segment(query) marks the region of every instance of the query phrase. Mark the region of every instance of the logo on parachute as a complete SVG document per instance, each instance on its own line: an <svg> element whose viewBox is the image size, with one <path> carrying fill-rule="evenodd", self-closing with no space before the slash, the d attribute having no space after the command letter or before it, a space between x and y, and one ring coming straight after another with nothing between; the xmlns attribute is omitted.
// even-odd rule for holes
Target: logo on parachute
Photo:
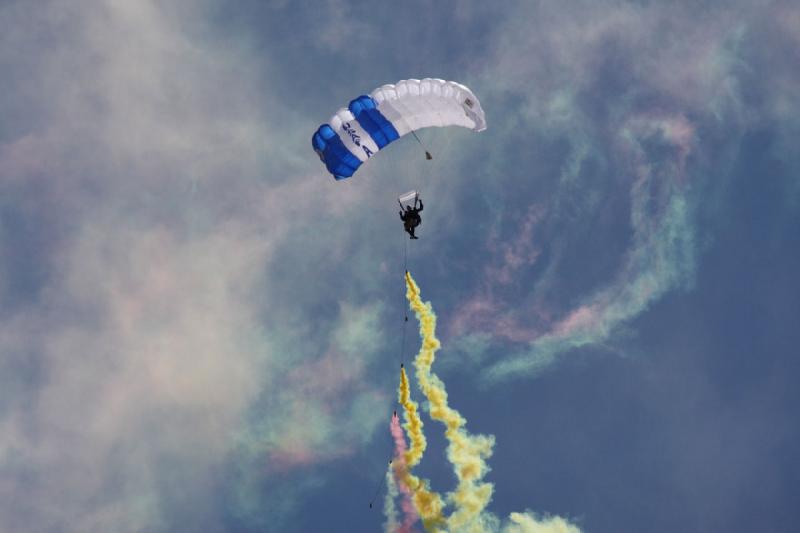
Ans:
<svg viewBox="0 0 800 533"><path fill-rule="evenodd" d="M368 158L374 154L368 147L361 144L361 138L354 129L349 122L342 123L342 127L347 134L348 134L355 145L360 147L364 151Z"/></svg>

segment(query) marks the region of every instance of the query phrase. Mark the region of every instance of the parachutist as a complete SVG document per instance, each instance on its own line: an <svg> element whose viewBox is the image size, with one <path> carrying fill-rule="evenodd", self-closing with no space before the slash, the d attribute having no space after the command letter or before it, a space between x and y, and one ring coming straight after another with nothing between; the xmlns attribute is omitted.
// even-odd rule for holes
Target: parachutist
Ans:
<svg viewBox="0 0 800 533"><path fill-rule="evenodd" d="M415 228L421 224L421 218L419 214L424 207L422 202L417 195L415 198L413 207L409 205L405 206L405 210L400 212L400 217L404 224L404 229L410 235L410 239L419 239L415 234ZM418 203L420 207L416 207ZM401 202L401 209L403 206Z"/></svg>
<svg viewBox="0 0 800 533"><path fill-rule="evenodd" d="M402 362L400 366L401 366L402 369L404 366L404 365Z"/></svg>

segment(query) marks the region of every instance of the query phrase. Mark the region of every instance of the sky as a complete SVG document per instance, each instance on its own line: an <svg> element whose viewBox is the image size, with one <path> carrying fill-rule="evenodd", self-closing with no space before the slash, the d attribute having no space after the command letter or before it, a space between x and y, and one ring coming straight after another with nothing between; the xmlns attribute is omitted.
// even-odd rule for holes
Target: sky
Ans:
<svg viewBox="0 0 800 533"><path fill-rule="evenodd" d="M405 265L436 314L439 349L432 367L472 435L494 436L483 479L494 487L482 526L494 531L552 533L793 531L799 521L800 455L798 451L800 272L800 8L796 2L479 2L241 1L1 0L0 13L0 530L17 532L168 531L243 532L384 531L385 476L395 446L389 424L397 403L399 362L409 366L412 398L420 404L428 448L415 471L443 495L457 486L442 427L431 415L410 363L421 346L415 315L406 309ZM487 131L429 129L419 134L434 160L430 161L412 138L395 142L346 181L334 182L311 148L310 137L340 106L382 84L423 76L459 81L476 93L486 114ZM426 203L418 241L407 241L397 216L396 197L412 188L420 190Z"/></svg>

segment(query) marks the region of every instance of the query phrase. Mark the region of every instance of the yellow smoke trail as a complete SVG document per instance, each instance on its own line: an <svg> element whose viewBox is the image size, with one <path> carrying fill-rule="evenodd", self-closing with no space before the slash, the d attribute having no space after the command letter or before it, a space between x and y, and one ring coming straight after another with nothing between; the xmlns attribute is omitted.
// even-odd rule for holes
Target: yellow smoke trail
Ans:
<svg viewBox="0 0 800 533"><path fill-rule="evenodd" d="M405 369L401 367L400 384L398 392L399 400L404 410L404 422L403 426L409 436L410 445L405 454L405 468L394 470L400 481L412 490L414 504L426 530L439 531L444 522L442 513L443 501L440 495L428 489L427 482L412 474L410 470L419 463L426 448L427 444L422 428L423 424L418 411L418 405L410 397L410 388Z"/></svg>
<svg viewBox="0 0 800 533"><path fill-rule="evenodd" d="M485 460L491 455L494 442L494 436L470 435L463 429L466 421L459 413L448 405L448 398L444 383L430 371L441 342L435 337L436 318L431 305L422 301L419 288L408 271L405 276L407 289L406 296L419 321L422 346L414 362L419 386L430 403L430 417L443 423L446 427L445 436L449 442L447 451L448 459L454 466L454 471L458 481L457 489L447 496L454 506L454 511L446 522L448 528L455 531L474 530L479 531L481 527L481 514L491 499L493 491L493 484L481 481L488 470L488 466Z"/></svg>
<svg viewBox="0 0 800 533"><path fill-rule="evenodd" d="M411 442L409 448L405 454L406 465L410 469L417 465L420 461L427 446L427 442L422 429L423 424L418 412L418 407L417 403L410 399L410 386L405 369L401 366L400 383L398 394L399 403L404 407L404 422L403 426L409 436Z"/></svg>

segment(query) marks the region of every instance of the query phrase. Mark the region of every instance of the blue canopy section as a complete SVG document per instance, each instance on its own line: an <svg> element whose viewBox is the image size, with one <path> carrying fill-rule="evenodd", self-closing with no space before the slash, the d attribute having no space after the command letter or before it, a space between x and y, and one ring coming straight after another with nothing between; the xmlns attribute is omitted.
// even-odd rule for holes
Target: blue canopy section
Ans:
<svg viewBox="0 0 800 533"><path fill-rule="evenodd" d="M312 137L312 145L314 149L320 157L328 170L338 181L352 176L361 164L361 161L346 148L342 141L329 124L322 124Z"/></svg>
<svg viewBox="0 0 800 533"><path fill-rule="evenodd" d="M362 163L359 158L349 151L338 135L329 124L322 124L312 137L312 146L328 170L338 181L352 176ZM375 101L367 95L362 95L350 102L349 109L358 123L371 137L379 150L400 137L394 126L378 111Z"/></svg>
<svg viewBox="0 0 800 533"><path fill-rule="evenodd" d="M350 102L349 109L363 129L367 131L378 147L380 149L400 137L394 126L377 110L377 106L374 100L370 97L366 95L362 95Z"/></svg>

